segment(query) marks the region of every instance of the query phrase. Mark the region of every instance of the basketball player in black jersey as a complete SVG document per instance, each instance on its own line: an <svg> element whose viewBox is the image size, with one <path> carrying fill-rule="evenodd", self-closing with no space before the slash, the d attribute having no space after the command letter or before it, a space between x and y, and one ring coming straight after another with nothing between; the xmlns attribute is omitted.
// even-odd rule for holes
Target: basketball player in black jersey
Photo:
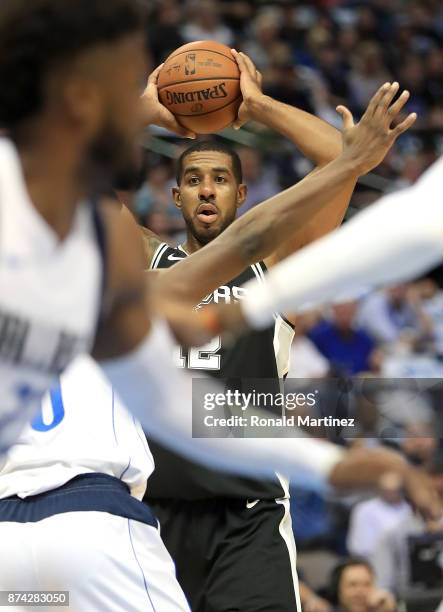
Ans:
<svg viewBox="0 0 443 612"><path fill-rule="evenodd" d="M178 577L195 611L214 612L267 610L274 612L296 610L298 595L294 546L289 509L288 484L280 474L269 482L233 477L198 466L150 441L157 467L149 482L147 499L159 517L165 542L177 565ZM146 240L150 269L168 268L202 248L223 232L235 220L238 209L246 199L247 186L243 184L241 163L237 154L225 145L208 141L198 143L186 150L179 160L174 198L186 221L187 241L175 249L152 236ZM267 380L266 391L276 390L287 373L293 330L290 319L279 313L273 326L266 330L247 334L226 348L218 336L201 349L177 349L177 366L199 371L228 381L228 386L253 391L251 379ZM263 95L260 86L260 76L250 60L242 54L237 56L242 70L242 89L245 101L239 113L239 122L251 118L257 119L288 137L319 167L339 155L341 148L340 132L316 117L277 102ZM254 277L263 282L268 267L338 225L344 216L355 182L351 179L347 188L325 205L316 218L293 233L287 241L275 241L273 252L266 260L247 267L235 278L224 284L200 302L199 309L210 303L227 303L240 300L244 294L243 284Z"/></svg>

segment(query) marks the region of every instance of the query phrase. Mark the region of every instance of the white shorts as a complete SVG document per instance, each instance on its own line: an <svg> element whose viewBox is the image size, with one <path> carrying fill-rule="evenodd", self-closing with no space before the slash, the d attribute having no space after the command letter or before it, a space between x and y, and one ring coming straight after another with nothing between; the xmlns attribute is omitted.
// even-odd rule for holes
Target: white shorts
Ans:
<svg viewBox="0 0 443 612"><path fill-rule="evenodd" d="M177 612L190 611L186 599L175 577L175 568L156 528L134 520L95 511L58 514L34 523L0 523L1 554L0 559L0 590L34 590L69 591L70 607L35 607L35 611L116 612ZM33 607L13 607L8 609L29 612Z"/></svg>

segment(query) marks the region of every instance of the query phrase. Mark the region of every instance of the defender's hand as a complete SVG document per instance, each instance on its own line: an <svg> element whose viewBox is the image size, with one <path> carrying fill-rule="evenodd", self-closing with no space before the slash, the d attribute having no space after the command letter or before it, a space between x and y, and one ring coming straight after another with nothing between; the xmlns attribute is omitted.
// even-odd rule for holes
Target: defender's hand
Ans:
<svg viewBox="0 0 443 612"><path fill-rule="evenodd" d="M417 118L416 113L411 113L402 123L391 129L392 124L406 103L409 97L409 91L404 91L395 103L391 104L399 88L399 83L385 83L376 93L371 100L360 122L355 125L350 111L345 106L338 106L337 110L343 118L343 157L351 160L357 167L360 175L365 174L380 164L399 135L403 133L411 127Z"/></svg>
<svg viewBox="0 0 443 612"><path fill-rule="evenodd" d="M411 503L420 513L426 520L438 520L442 518L443 513L442 504L433 482L429 476L421 470L411 466L407 471L405 475L405 488L407 497Z"/></svg>
<svg viewBox="0 0 443 612"><path fill-rule="evenodd" d="M369 612L395 612L397 609L396 601L395 600L391 593L380 589L375 589L370 593L367 604Z"/></svg>
<svg viewBox="0 0 443 612"><path fill-rule="evenodd" d="M303 607L303 612L333 612L332 606L325 600L319 597L314 595L314 596L309 598L308 600L304 602Z"/></svg>
<svg viewBox="0 0 443 612"><path fill-rule="evenodd" d="M237 119L233 124L234 129L239 129L245 123L254 117L254 111L255 107L260 100L264 98L262 90L262 75L256 68L251 59L245 54L232 49L232 52L236 60L240 70L240 85L243 101L239 109Z"/></svg>
<svg viewBox="0 0 443 612"><path fill-rule="evenodd" d="M179 135L186 138L196 138L196 134L178 123L175 117L160 101L158 95L158 88L157 86L159 74L163 65L163 63L153 71L149 77L147 86L142 96L143 112L144 120L146 124L155 124Z"/></svg>

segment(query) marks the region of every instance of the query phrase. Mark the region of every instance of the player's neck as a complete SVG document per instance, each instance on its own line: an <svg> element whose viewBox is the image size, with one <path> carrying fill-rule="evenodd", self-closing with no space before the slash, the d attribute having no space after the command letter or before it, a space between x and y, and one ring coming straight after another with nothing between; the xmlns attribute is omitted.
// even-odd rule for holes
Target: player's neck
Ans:
<svg viewBox="0 0 443 612"><path fill-rule="evenodd" d="M187 238L185 242L181 245L181 248L189 255L201 249L204 245L199 242L192 234L187 234Z"/></svg>
<svg viewBox="0 0 443 612"><path fill-rule="evenodd" d="M38 212L52 229L60 240L64 239L70 232L78 203L84 195L81 182L75 169L76 165L72 155L66 146L59 146L55 140L28 140L24 141L20 140L16 143L21 162L27 190L31 201Z"/></svg>

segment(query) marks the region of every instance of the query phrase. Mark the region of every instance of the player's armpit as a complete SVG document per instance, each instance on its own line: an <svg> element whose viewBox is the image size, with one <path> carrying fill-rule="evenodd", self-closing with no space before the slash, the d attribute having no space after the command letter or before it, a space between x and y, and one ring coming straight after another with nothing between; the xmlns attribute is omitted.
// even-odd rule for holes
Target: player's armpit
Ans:
<svg viewBox="0 0 443 612"><path fill-rule="evenodd" d="M142 238L144 253L145 264L144 266L147 270L150 266L155 253L158 248L163 242L158 235L143 226L139 226Z"/></svg>

